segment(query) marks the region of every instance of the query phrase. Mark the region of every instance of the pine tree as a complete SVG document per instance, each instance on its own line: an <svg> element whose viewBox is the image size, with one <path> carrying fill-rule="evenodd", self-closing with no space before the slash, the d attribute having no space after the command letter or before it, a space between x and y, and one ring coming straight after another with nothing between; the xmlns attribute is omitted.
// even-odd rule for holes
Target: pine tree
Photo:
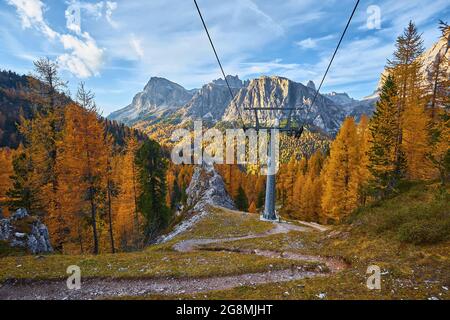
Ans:
<svg viewBox="0 0 450 320"><path fill-rule="evenodd" d="M322 201L322 208L325 216L328 220L339 221L357 207L358 193L358 178L357 169L359 164L356 126L353 118L347 118L344 122L336 138L331 145L330 156L324 170L324 187Z"/></svg>
<svg viewBox="0 0 450 320"><path fill-rule="evenodd" d="M155 141L150 140L146 140L138 150L136 156L136 165L138 169L138 179L140 186L140 193L138 197L138 209L142 214L145 220L145 235L148 241L153 238L164 228L168 225L170 218L170 211L165 204L166 192L166 180L165 180L167 165L164 159L161 148Z"/></svg>
<svg viewBox="0 0 450 320"><path fill-rule="evenodd" d="M99 253L99 226L100 212L107 210L108 161L108 142L104 123L100 119L93 99L93 95L90 91L86 91L82 83L77 93L78 104L71 104L65 107L65 122L63 138L58 150L58 171L61 183L59 187L60 191L69 197L62 203L65 208L64 213L51 217L49 228L51 232L55 228L54 233L59 234L58 227L68 225L73 229L78 229L79 218L90 226L92 234L92 250L94 254ZM77 218L67 215L67 213L77 213Z"/></svg>
<svg viewBox="0 0 450 320"><path fill-rule="evenodd" d="M248 200L244 190L241 185L239 185L235 199L235 203L238 209L241 211L247 212L248 210Z"/></svg>
<svg viewBox="0 0 450 320"><path fill-rule="evenodd" d="M29 212L35 212L41 208L38 207L37 196L37 191L32 186L30 179L30 173L32 170L32 163L25 152L18 152L13 158L12 164L14 173L11 177L12 185L10 189L6 193L8 200L8 205L14 210L20 208L25 208Z"/></svg>
<svg viewBox="0 0 450 320"><path fill-rule="evenodd" d="M430 111L430 115L433 123L439 120L439 112L440 108L444 108L450 104L450 94L449 90L450 84L450 80L448 76L449 63L449 59L446 57L449 50L450 28L447 24L440 20L441 38L447 41L447 45L436 55L435 61L433 61L428 76L428 81L430 84L428 90L429 98L429 102L428 106Z"/></svg>
<svg viewBox="0 0 450 320"><path fill-rule="evenodd" d="M304 174L300 171L297 175L294 185L293 196L293 206L292 217L295 218L299 219L304 218L304 215L302 215L302 204L304 203L303 198L304 193L303 191L305 183L305 178Z"/></svg>
<svg viewBox="0 0 450 320"><path fill-rule="evenodd" d="M258 184L259 187L258 190L256 206L259 210L263 208L265 201L265 182L263 178L261 178L257 180L260 181Z"/></svg>
<svg viewBox="0 0 450 320"><path fill-rule="evenodd" d="M115 179L113 171L113 160L114 156L113 145L113 141L111 135L105 132L105 146L107 149L107 156L106 179L106 185L107 207L108 216L109 232L111 252L114 254L116 251L114 235L113 222L113 209L112 205L113 199L118 197L119 191L120 193L118 183Z"/></svg>
<svg viewBox="0 0 450 320"><path fill-rule="evenodd" d="M370 185L375 197L379 198L387 196L390 193L395 191L399 180L403 175L405 162L402 149L398 150L398 138L400 129L398 113L399 113L397 98L398 93L396 84L392 76L388 75L384 82L380 95L380 99L376 105L376 109L369 123L370 137L370 145L368 153L369 157L369 170L373 178Z"/></svg>
<svg viewBox="0 0 450 320"><path fill-rule="evenodd" d="M441 184L443 185L447 184L450 180L450 149L449 145L450 137L450 113L444 110L440 110L437 118L435 123L432 128L431 137L431 149L427 155L432 164L438 171Z"/></svg>
<svg viewBox="0 0 450 320"><path fill-rule="evenodd" d="M417 58L424 52L423 41L414 23L410 21L403 34L398 37L396 43L396 49L393 55L393 60L388 61L388 72L394 76L397 87L397 111L394 116L398 117L397 125L398 127L395 148L395 157L398 168L405 158L405 148L409 150L408 157L410 162L416 163L418 157L409 151L414 150L413 141L409 138L404 142L403 140L404 128L410 129L416 120L422 93L420 86L422 77L420 73L421 61ZM405 111L411 115L404 117Z"/></svg>
<svg viewBox="0 0 450 320"><path fill-rule="evenodd" d="M13 151L8 148L1 148L0 151L0 206L7 200L7 191L12 188L12 183L11 176L13 175L14 171L12 160L13 158Z"/></svg>
<svg viewBox="0 0 450 320"><path fill-rule="evenodd" d="M421 180L433 177L432 167L427 157L430 150L430 144L429 129L430 119L424 108L425 104L421 97L417 97L412 101L412 97L409 97L406 110L404 111L403 118L403 133L402 148L404 151L407 165L406 170L406 178L410 180Z"/></svg>

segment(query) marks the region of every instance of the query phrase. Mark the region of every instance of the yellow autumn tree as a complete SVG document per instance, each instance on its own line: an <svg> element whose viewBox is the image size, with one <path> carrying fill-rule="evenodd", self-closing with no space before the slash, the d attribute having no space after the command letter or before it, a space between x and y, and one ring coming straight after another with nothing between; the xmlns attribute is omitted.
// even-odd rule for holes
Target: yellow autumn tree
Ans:
<svg viewBox="0 0 450 320"><path fill-rule="evenodd" d="M1 148L0 151L0 210L7 211L7 206L6 204L8 199L7 194L8 190L10 190L12 186L12 181L10 177L13 175L13 164L12 166L13 152L15 152L8 148Z"/></svg>
<svg viewBox="0 0 450 320"><path fill-rule="evenodd" d="M357 207L358 199L358 173L359 157L357 143L358 138L355 123L353 118L346 118L336 138L331 145L330 156L325 166L323 178L324 180L324 185L322 201L322 208L326 221L338 221L347 215Z"/></svg>
<svg viewBox="0 0 450 320"><path fill-rule="evenodd" d="M365 204L367 199L368 191L368 183L371 178L371 174L369 168L369 162L370 164L369 156L370 142L369 119L365 114L361 116L360 121L357 127L358 141L359 164L358 169L358 181L359 189L358 193L359 200L359 204Z"/></svg>
<svg viewBox="0 0 450 320"><path fill-rule="evenodd" d="M117 197L113 201L113 208L115 213L114 228L114 235L120 248L125 250L137 246L140 240L139 234L139 230L142 230L141 225L141 219L137 209L137 199L139 192L139 185L137 182L137 170L135 164L135 156L136 152L139 147L139 143L136 137L131 136L126 139L126 148L124 154L114 159L113 170L120 191Z"/></svg>
<svg viewBox="0 0 450 320"><path fill-rule="evenodd" d="M251 202L250 206L249 207L248 212L252 213L256 213L256 207L255 202Z"/></svg>
<svg viewBox="0 0 450 320"><path fill-rule="evenodd" d="M78 94L81 105L71 104L65 108L65 123L63 139L59 151L61 155L59 168L62 168L60 191L64 191L66 187L71 191L66 194L72 198L66 200L64 205L71 209L56 217L52 216L49 227L50 231L53 231L54 222L62 219L66 220L63 225L70 225L75 230L76 226L72 221L84 221L90 230L91 236L85 245L95 254L99 253L100 233L100 209L104 209L106 188L106 174L108 170L108 142L104 124L99 118L92 96L81 86Z"/></svg>

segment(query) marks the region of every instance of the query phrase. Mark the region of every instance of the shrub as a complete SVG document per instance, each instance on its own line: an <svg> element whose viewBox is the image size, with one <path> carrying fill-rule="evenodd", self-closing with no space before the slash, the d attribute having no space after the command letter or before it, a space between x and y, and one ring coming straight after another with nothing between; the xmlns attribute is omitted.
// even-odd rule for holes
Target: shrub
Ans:
<svg viewBox="0 0 450 320"><path fill-rule="evenodd" d="M414 244L418 245L425 244L432 244L440 242L449 239L450 231L450 224L446 221L443 223L439 223L439 221L421 220L414 220L409 222L405 223L399 228L398 233L398 237L400 241Z"/></svg>
<svg viewBox="0 0 450 320"><path fill-rule="evenodd" d="M16 255L21 255L25 253L25 250L20 248L15 247L11 247L7 241L1 241L0 239L0 258L3 257L11 256Z"/></svg>

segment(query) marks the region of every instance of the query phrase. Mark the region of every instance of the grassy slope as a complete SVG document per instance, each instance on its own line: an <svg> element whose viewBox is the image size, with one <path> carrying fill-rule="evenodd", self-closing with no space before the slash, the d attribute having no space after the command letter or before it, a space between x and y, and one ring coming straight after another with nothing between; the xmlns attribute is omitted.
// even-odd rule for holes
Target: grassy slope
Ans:
<svg viewBox="0 0 450 320"><path fill-rule="evenodd" d="M404 241L402 237L402 228L412 224L423 225L431 222L437 226L449 226L450 213L448 198L436 197L436 186L419 184L403 187L401 194L392 199L363 208L352 216L348 224L335 227L324 233L295 233L274 235L263 239L251 239L220 244L220 247L231 248L247 248L251 249L262 248L282 251L286 250L322 256L341 256L351 265L348 269L339 273L323 277L278 284L269 284L250 287L242 287L229 290L212 292L205 295L180 296L184 298L213 299L318 299L319 294L325 293L327 299L425 299L433 297L441 299L450 299L449 291L444 288L450 289L450 241L443 238L440 243L415 245ZM380 266L382 273L381 290L368 290L366 286L367 277L366 272L368 266L374 264ZM149 298L163 298L156 295ZM436 230L429 230L433 235Z"/></svg>
<svg viewBox="0 0 450 320"><path fill-rule="evenodd" d="M41 256L18 255L0 258L0 282L10 279L61 279L67 277L66 268L70 265L77 265L81 268L83 277L147 278L158 277L205 277L260 272L287 268L293 266L292 260L275 259L229 252L198 252L180 253L172 250L172 245L183 239L190 238L199 238L237 236L262 232L273 228L273 224L259 221L257 216L227 211L215 210L212 214L201 221L194 228L165 244L152 246L141 252L112 254L90 255L79 255L73 256L56 254ZM294 265L305 265L299 262Z"/></svg>

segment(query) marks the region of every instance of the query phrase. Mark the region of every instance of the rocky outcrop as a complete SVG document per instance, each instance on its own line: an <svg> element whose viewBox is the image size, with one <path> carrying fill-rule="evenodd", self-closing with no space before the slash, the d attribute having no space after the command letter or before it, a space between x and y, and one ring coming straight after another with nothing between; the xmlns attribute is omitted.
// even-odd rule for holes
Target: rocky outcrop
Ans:
<svg viewBox="0 0 450 320"><path fill-rule="evenodd" d="M189 229L208 214L208 210L210 206L217 207L222 207L230 209L236 209L233 201L227 192L222 178L212 166L203 165L195 168L190 184L186 191L187 195L187 207L190 209L185 213L186 219L179 224L169 233L160 237L156 241L156 243L163 243L169 241L179 234L184 232Z"/></svg>
<svg viewBox="0 0 450 320"><path fill-rule="evenodd" d="M204 165L196 168L194 172L189 186L186 191L187 195L188 195L187 202L188 207L192 207L192 211L203 211L206 205L218 206L230 209L236 209L233 201L227 192L222 178L212 166Z"/></svg>
<svg viewBox="0 0 450 320"><path fill-rule="evenodd" d="M52 252L48 230L46 226L37 218L29 215L25 209L18 209L11 217L0 219L0 241L6 241L11 247L15 247L24 249L33 254Z"/></svg>

